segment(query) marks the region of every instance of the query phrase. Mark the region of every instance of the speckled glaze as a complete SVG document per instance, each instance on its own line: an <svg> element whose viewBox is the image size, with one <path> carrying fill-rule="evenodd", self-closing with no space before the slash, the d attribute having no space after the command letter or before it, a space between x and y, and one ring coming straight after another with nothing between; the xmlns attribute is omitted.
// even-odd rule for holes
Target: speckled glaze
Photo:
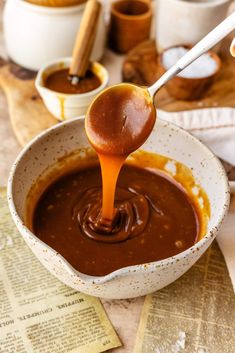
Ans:
<svg viewBox="0 0 235 353"><path fill-rule="evenodd" d="M89 144L84 129L84 118L76 118L53 127L38 136L29 144L25 147L18 157L12 168L8 183L8 201L11 214L16 225L28 245L44 266L61 281L79 291L95 296L114 299L120 299L141 296L158 290L176 280L192 266L205 251L216 236L219 227L228 209L229 203L229 190L227 178L222 165L210 150L187 132L172 124L162 120L158 120L153 131L147 141L141 148L145 150L158 153L174 159L190 167L196 180L207 193L211 207L211 216L208 226L208 232L200 241L187 250L175 256L160 261L123 268L102 277L87 276L77 271L59 254L37 238L23 223L23 214L26 197L32 185L48 166L52 166L57 159L79 148L89 147Z"/></svg>

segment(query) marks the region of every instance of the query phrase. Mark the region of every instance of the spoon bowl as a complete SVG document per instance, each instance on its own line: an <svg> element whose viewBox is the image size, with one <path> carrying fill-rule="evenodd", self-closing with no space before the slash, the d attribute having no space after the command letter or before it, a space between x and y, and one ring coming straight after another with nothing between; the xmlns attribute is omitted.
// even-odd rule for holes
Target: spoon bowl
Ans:
<svg viewBox="0 0 235 353"><path fill-rule="evenodd" d="M141 146L145 141L151 132L156 120L156 111L151 97L147 89L133 84L126 83L122 83L107 88L96 97L91 104L86 115L85 124L85 129L89 140L98 153L109 155L113 155L126 156Z"/></svg>

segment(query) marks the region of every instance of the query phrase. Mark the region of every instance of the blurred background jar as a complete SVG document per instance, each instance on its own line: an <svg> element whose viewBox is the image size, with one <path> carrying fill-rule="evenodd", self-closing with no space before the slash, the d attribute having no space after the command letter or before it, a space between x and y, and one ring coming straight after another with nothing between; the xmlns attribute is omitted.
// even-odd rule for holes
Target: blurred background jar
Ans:
<svg viewBox="0 0 235 353"><path fill-rule="evenodd" d="M115 52L123 54L134 48L135 46L148 39L149 39L151 31L152 15L152 6L150 0L117 0L112 2L110 13L111 13L109 35L109 45Z"/></svg>
<svg viewBox="0 0 235 353"><path fill-rule="evenodd" d="M30 0L32 3L22 0L7 0L4 11L3 23L7 53L12 60L23 67L33 70L38 70L48 62L54 60L59 57L71 56L72 51L76 36L82 17L86 0ZM102 11L100 17L93 50L91 60L96 61L100 60L104 53L104 49L106 40L106 30Z"/></svg>
<svg viewBox="0 0 235 353"><path fill-rule="evenodd" d="M202 38L225 18L229 7L232 1L230 0L156 0L156 41L157 47L160 52L167 47L174 46L180 44L190 44L192 45L196 43Z"/></svg>

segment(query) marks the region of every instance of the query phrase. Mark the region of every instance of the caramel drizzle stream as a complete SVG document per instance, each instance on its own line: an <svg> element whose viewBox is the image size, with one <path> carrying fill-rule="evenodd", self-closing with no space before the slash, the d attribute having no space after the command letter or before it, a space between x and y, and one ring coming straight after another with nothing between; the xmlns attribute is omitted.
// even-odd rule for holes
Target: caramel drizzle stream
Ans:
<svg viewBox="0 0 235 353"><path fill-rule="evenodd" d="M101 167L102 181L102 191L103 195L102 200L102 222L106 223L107 221L110 222L113 220L114 214L114 204L116 185L119 173L122 166L126 160L127 156L114 156L104 155L99 153L98 155Z"/></svg>

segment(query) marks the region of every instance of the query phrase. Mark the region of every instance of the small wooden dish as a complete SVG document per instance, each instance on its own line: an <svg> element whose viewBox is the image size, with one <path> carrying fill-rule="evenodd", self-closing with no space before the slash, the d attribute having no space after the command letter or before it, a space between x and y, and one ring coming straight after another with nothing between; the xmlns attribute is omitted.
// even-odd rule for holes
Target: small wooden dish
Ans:
<svg viewBox="0 0 235 353"><path fill-rule="evenodd" d="M216 62L217 66L216 70L211 75L203 77L187 78L189 77L176 76L166 83L166 88L169 94L176 99L181 100L195 100L200 98L206 90L212 83L220 70L221 66L221 60L217 54L212 51L208 51L209 54L213 59ZM178 45L176 46L170 47L164 50L159 56L159 65L160 73L163 74L167 71L163 63L163 53L170 49L179 47L182 48L189 49L192 47L189 45Z"/></svg>

